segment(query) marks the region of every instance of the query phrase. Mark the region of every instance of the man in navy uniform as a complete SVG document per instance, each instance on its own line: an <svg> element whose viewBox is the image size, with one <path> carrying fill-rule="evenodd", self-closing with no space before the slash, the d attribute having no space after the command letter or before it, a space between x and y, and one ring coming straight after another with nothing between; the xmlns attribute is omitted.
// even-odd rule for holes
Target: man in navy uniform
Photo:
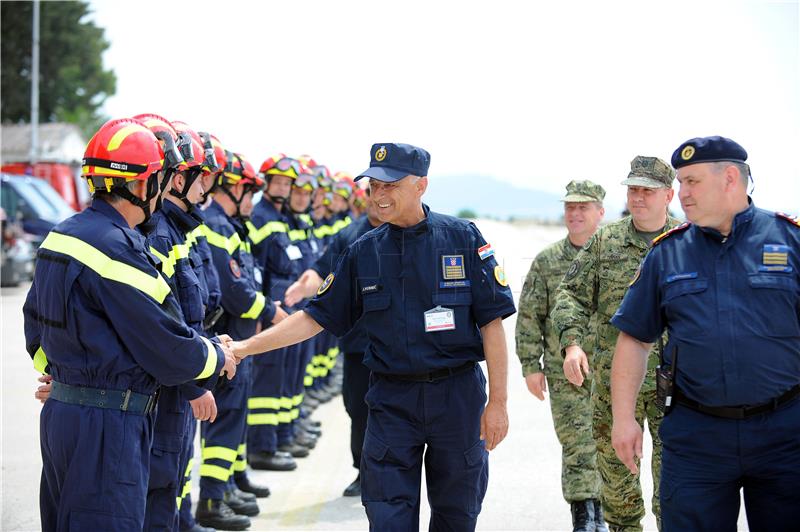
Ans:
<svg viewBox="0 0 800 532"><path fill-rule="evenodd" d="M223 364L230 377L235 373L234 356L187 326L179 306L135 226L148 220L170 177L164 170L165 152L154 134L141 122L132 118L108 121L90 140L83 161L83 174L94 197L91 207L56 226L40 246L35 277L24 306L26 345L37 369L52 376L51 390L41 413L41 448L43 464L40 493L41 530L102 530L131 531L143 529L149 473L154 411L158 385L174 386L191 380L206 379L205 387L212 387ZM171 136L163 139L174 150Z"/></svg>
<svg viewBox="0 0 800 532"><path fill-rule="evenodd" d="M507 434L507 351L502 319L516 312L502 267L496 263L493 250L472 223L433 212L420 200L428 185L429 152L407 144L373 144L370 167L358 178L369 177L372 197L383 225L352 244L303 311L295 313L279 325L232 346L237 357L259 353L304 340L324 328L341 337L359 320L369 339L363 362L373 372L366 398L369 414L361 466L362 499L373 531L418 531L421 468L424 458L431 513L430 530L474 530L488 480L488 451L496 447ZM483 372L477 363L486 358L489 374L488 404Z"/></svg>
<svg viewBox="0 0 800 532"><path fill-rule="evenodd" d="M800 227L794 218L756 208L746 192L749 174L746 151L732 140L718 136L692 139L683 143L671 156L680 184L679 198L690 224L684 224L656 239L612 321L620 330L612 367L613 445L622 462L635 472L642 445L642 431L634 419L634 407L651 343L666 329L669 338L661 368L666 414L661 426L663 448L661 489L663 531L735 531L742 487L750 530L796 530L800 525L797 489L800 484L800 260Z"/></svg>

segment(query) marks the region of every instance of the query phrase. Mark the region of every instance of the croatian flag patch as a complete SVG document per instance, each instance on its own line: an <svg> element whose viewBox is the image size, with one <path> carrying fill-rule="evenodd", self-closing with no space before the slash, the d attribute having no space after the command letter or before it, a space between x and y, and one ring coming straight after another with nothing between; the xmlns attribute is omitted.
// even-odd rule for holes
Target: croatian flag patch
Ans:
<svg viewBox="0 0 800 532"><path fill-rule="evenodd" d="M478 249L478 252L480 259L484 260L495 254L494 250L491 245L488 243Z"/></svg>

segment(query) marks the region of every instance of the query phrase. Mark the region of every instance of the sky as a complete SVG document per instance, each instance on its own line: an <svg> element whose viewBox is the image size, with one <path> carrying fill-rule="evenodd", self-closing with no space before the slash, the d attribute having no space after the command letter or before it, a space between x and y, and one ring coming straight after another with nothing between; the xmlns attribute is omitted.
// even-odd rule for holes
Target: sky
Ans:
<svg viewBox="0 0 800 532"><path fill-rule="evenodd" d="M430 176L489 175L520 186L560 193L571 179L591 179L606 187L608 202L623 204L630 159L639 154L667 159L683 141L697 136L720 135L734 139L747 149L755 184L753 198L758 207L800 212L800 7L797 1L583 1L543 2L402 1L206 1L98 0L91 2L95 24L105 28L110 47L103 59L117 74L117 93L106 101L105 112L112 118L152 112L216 134L227 148L244 154L256 167L272 153L309 154L333 170L357 173L368 167L370 146L377 142L405 142L426 148L431 154Z"/></svg>

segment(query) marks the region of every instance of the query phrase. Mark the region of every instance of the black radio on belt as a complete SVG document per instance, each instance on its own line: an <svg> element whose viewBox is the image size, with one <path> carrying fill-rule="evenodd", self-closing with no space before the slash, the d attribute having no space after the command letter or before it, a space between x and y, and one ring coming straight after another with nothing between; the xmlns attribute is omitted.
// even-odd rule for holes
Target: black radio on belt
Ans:
<svg viewBox="0 0 800 532"><path fill-rule="evenodd" d="M659 364L656 369L656 405L665 415L670 412L674 404L674 381L677 370L677 364L678 350L676 345L673 351L673 360L670 368L665 368L664 363L663 346L663 342L659 339Z"/></svg>

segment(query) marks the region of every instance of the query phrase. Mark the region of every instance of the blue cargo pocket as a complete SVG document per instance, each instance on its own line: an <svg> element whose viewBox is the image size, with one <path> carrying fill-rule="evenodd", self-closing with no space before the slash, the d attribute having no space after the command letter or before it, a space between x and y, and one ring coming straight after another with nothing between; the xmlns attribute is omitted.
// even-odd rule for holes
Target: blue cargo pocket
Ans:
<svg viewBox="0 0 800 532"><path fill-rule="evenodd" d="M118 465L117 483L132 485L140 485L145 483L149 469L149 442L145 441L143 425L147 422L142 415L137 414L123 413L122 420L122 437L120 441ZM143 456L143 448L148 454Z"/></svg>
<svg viewBox="0 0 800 532"><path fill-rule="evenodd" d="M134 518L84 510L74 510L70 513L69 526L69 530L78 531L89 531L140 532L142 524L137 522Z"/></svg>
<svg viewBox="0 0 800 532"><path fill-rule="evenodd" d="M366 329L388 331L392 330L392 325L390 308L391 302L391 294L387 293L378 293L363 296L363 313L361 318Z"/></svg>
<svg viewBox="0 0 800 532"><path fill-rule="evenodd" d="M202 322L204 317L204 312L200 282L194 271L185 266L176 272L176 276L179 292L181 309L188 324L194 324Z"/></svg>
<svg viewBox="0 0 800 532"><path fill-rule="evenodd" d="M371 434L367 433L365 438L360 469L362 477L362 500L365 502L382 502L386 500L386 497L381 475L384 468L384 461L389 450L389 446L376 438Z"/></svg>
<svg viewBox="0 0 800 532"><path fill-rule="evenodd" d="M465 464L465 476L470 488L466 490L467 504L468 511L476 516L480 512L482 503L488 486L488 455L483 441L478 441L477 443L464 452Z"/></svg>

